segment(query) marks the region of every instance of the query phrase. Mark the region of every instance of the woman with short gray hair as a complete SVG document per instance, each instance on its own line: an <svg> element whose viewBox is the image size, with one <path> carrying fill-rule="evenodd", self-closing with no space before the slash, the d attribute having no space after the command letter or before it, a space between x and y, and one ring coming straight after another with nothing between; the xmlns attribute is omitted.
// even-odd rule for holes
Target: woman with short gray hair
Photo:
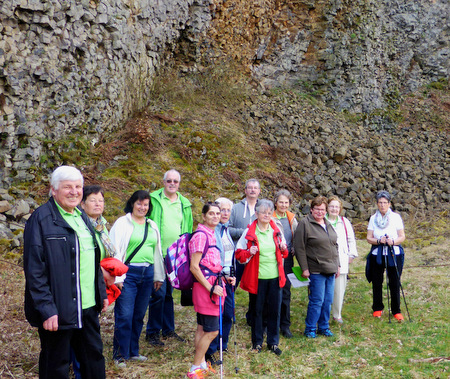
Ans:
<svg viewBox="0 0 450 379"><path fill-rule="evenodd" d="M271 200L263 199L257 202L256 211L256 218L243 233L236 246L236 259L245 266L240 284L241 288L249 292L252 312L252 346L257 352L261 351L264 338L263 315L267 316L267 343L268 349L277 355L281 355L282 351L278 348L279 340L279 325L282 290L286 281L283 265L283 258L287 258L288 252L282 233L272 218L274 206Z"/></svg>
<svg viewBox="0 0 450 379"><path fill-rule="evenodd" d="M372 245L367 261L368 266L366 270L367 278L372 281L373 293L373 317L380 318L384 308L382 291L383 277L384 270L386 269L388 278L391 297L391 310L394 318L401 322L404 318L401 313L400 306L400 279L398 276L402 273L404 254L401 244L405 239L404 227L402 219L400 215L392 211L391 206L391 195L386 191L379 191L376 195L377 205L378 209L375 214L371 216L368 227L367 236L368 243ZM392 251L396 261L393 261L393 257L389 255L389 251Z"/></svg>

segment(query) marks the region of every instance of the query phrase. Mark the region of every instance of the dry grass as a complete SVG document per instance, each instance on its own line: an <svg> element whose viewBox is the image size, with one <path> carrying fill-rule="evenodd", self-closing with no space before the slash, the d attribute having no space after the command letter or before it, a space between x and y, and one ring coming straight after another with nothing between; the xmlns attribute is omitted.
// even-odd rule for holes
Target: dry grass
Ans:
<svg viewBox="0 0 450 379"><path fill-rule="evenodd" d="M359 256L352 265L343 316L346 322L342 325L332 324L332 329L336 336L330 339L320 338L313 341L305 339L302 335L307 304L306 288L292 290L292 328L295 337L290 340L281 338L280 346L284 353L280 358L264 350L258 355L251 350L250 328L246 326L244 318L248 296L244 291L238 290L236 295L238 375L235 371L235 360L233 344L233 329L230 338L230 352L224 355L225 377L257 378L329 377L333 376L350 377L388 377L427 378L446 378L450 375L448 341L450 337L448 318L450 307L447 289L450 285L449 262L450 240L447 227L444 239L424 247L412 244L407 250L402 283L413 323L389 324L386 317L379 321L371 318L371 290L363 275L368 245L363 239L358 241ZM23 307L24 278L21 267L10 262L0 261L0 272L3 292L0 310L0 378L38 378L37 364L40 346L36 330L30 327L24 318ZM114 321L112 309L101 315L101 325L107 363L107 378L181 378L191 365L194 351L193 342L196 325L195 313L191 307L181 307L175 290L177 332L187 340L186 344L165 339L165 346L160 348L151 347L145 342L143 333L141 341L141 353L149 357L148 363L130 363L126 369L117 369L112 363L112 337ZM407 319L407 314L402 300L402 310ZM407 231L407 235L413 240L412 232Z"/></svg>

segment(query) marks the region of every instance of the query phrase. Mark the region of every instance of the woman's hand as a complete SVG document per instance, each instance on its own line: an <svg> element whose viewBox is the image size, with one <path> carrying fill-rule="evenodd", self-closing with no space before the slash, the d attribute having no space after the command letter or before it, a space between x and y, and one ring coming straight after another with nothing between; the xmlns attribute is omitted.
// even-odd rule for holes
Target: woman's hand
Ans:
<svg viewBox="0 0 450 379"><path fill-rule="evenodd" d="M215 294L219 296L220 297L224 296L223 295L223 290L222 286L218 285L215 285L213 290L213 294Z"/></svg>
<svg viewBox="0 0 450 379"><path fill-rule="evenodd" d="M285 242L281 242L280 245L280 250L282 251L286 250L287 246Z"/></svg>
<svg viewBox="0 0 450 379"><path fill-rule="evenodd" d="M108 306L109 306L109 301L108 299L104 299L103 302L103 307L101 311L101 312L105 312L106 311Z"/></svg>
<svg viewBox="0 0 450 379"><path fill-rule="evenodd" d="M311 277L310 276L310 274L309 270L304 270L302 273L302 277L307 278Z"/></svg>
<svg viewBox="0 0 450 379"><path fill-rule="evenodd" d="M116 283L117 288L121 291L123 290L123 284L125 283L122 282L118 282L120 283Z"/></svg>
<svg viewBox="0 0 450 379"><path fill-rule="evenodd" d="M258 247L254 245L250 247L249 251L251 255L255 255L258 251Z"/></svg>
<svg viewBox="0 0 450 379"><path fill-rule="evenodd" d="M163 283L164 282L157 281L155 282L154 283L154 287L155 291L157 291L162 287Z"/></svg>
<svg viewBox="0 0 450 379"><path fill-rule="evenodd" d="M228 277L227 280L228 283L233 286L236 284L236 278L234 277Z"/></svg>

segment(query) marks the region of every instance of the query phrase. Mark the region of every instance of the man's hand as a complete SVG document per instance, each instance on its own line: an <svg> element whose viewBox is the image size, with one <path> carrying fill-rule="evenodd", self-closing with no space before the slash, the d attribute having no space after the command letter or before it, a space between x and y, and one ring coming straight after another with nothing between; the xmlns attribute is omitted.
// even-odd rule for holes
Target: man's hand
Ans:
<svg viewBox="0 0 450 379"><path fill-rule="evenodd" d="M52 316L43 322L43 327L44 329L50 331L57 331L58 329L58 315L56 315Z"/></svg>
<svg viewBox="0 0 450 379"><path fill-rule="evenodd" d="M309 270L305 270L303 271L301 276L305 278L309 278L310 277L310 273Z"/></svg>

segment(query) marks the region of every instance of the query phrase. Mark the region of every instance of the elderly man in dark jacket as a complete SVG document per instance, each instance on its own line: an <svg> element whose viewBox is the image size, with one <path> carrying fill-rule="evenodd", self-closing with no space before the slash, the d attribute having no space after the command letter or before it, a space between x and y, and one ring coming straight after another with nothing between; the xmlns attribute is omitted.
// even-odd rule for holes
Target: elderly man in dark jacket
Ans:
<svg viewBox="0 0 450 379"><path fill-rule="evenodd" d="M98 314L108 306L105 287L100 267L100 251L95 238L95 234L86 215L76 207L82 200L83 178L79 170L73 167L61 166L53 172L51 180L51 196L48 202L37 209L27 222L24 233L24 268L26 280L25 299L25 314L30 324L38 328L41 344L41 351L39 361L39 378L69 378L70 351L72 348L81 367L82 378L105 378L105 366Z"/></svg>

